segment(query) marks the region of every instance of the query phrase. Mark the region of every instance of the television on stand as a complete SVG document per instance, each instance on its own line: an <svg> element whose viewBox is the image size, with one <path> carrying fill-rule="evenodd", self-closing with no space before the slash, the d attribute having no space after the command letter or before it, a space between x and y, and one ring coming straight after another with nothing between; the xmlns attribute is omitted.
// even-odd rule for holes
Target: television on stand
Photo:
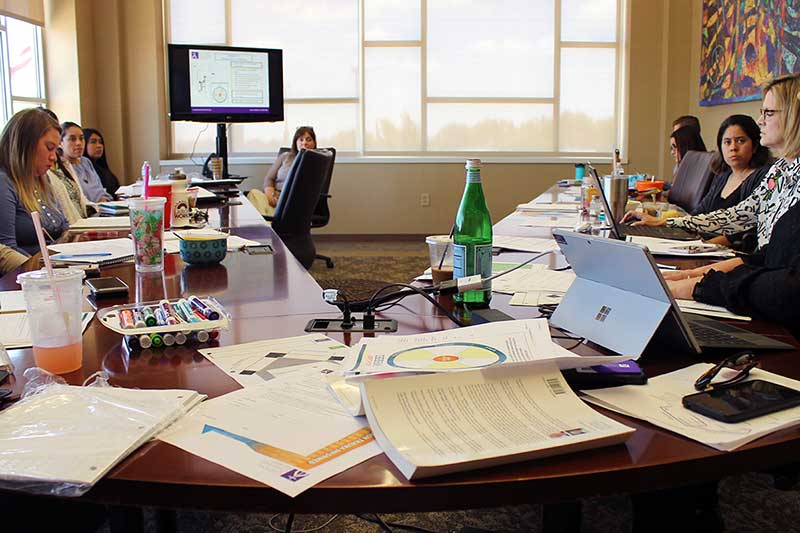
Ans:
<svg viewBox="0 0 800 533"><path fill-rule="evenodd" d="M276 122L284 120L282 50L223 46L168 44L169 117L171 121L185 121L217 123L216 155L222 158L222 177L226 179L231 177L228 171L227 123Z"/></svg>

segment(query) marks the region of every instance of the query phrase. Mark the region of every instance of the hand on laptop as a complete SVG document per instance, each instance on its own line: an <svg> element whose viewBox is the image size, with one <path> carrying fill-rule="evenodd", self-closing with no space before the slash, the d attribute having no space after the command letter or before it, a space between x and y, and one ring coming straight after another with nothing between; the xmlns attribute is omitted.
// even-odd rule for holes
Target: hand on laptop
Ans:
<svg viewBox="0 0 800 533"><path fill-rule="evenodd" d="M625 214L622 220L623 223L632 223L633 226L643 225L652 226L662 226L666 224L666 219L662 219L639 211L630 211Z"/></svg>

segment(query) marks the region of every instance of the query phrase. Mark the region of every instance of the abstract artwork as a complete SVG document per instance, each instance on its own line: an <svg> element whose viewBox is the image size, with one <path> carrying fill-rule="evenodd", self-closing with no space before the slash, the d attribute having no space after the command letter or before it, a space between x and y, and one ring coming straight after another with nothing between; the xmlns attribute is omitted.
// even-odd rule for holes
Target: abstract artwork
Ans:
<svg viewBox="0 0 800 533"><path fill-rule="evenodd" d="M703 15L700 75L700 105L705 106L760 99L760 86L772 78L800 71L800 4L795 0L703 0Z"/></svg>

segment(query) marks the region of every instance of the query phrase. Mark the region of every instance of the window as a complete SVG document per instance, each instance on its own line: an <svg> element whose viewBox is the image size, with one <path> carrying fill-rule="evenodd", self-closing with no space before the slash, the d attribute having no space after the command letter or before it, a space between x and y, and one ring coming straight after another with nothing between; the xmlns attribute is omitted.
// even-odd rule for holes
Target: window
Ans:
<svg viewBox="0 0 800 533"><path fill-rule="evenodd" d="M520 157L608 157L615 147L623 144L621 92L625 60L623 25L626 0L348 0L325 0L303 4L256 0L168 0L168 42L278 48L284 49L285 122L272 124L232 124L228 130L231 154L262 155L289 144L296 126L313 124L323 146L335 146L340 154L355 156L462 157L466 154ZM213 151L215 130L202 124L172 123L172 149L175 155ZM185 28L203 28L203 32L186 33Z"/></svg>
<svg viewBox="0 0 800 533"><path fill-rule="evenodd" d="M8 17L0 17L0 97L1 109L0 114L0 126L4 125L14 113L26 108L43 106L47 105L44 88L41 30L38 26Z"/></svg>

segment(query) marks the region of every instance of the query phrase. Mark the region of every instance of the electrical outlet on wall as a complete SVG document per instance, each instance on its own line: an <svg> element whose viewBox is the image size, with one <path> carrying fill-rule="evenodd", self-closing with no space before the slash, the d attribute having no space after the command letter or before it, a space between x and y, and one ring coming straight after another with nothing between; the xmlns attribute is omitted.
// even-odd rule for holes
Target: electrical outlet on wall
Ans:
<svg viewBox="0 0 800 533"><path fill-rule="evenodd" d="M421 193L420 196L420 206L425 207L429 207L431 204L431 198L429 193Z"/></svg>

